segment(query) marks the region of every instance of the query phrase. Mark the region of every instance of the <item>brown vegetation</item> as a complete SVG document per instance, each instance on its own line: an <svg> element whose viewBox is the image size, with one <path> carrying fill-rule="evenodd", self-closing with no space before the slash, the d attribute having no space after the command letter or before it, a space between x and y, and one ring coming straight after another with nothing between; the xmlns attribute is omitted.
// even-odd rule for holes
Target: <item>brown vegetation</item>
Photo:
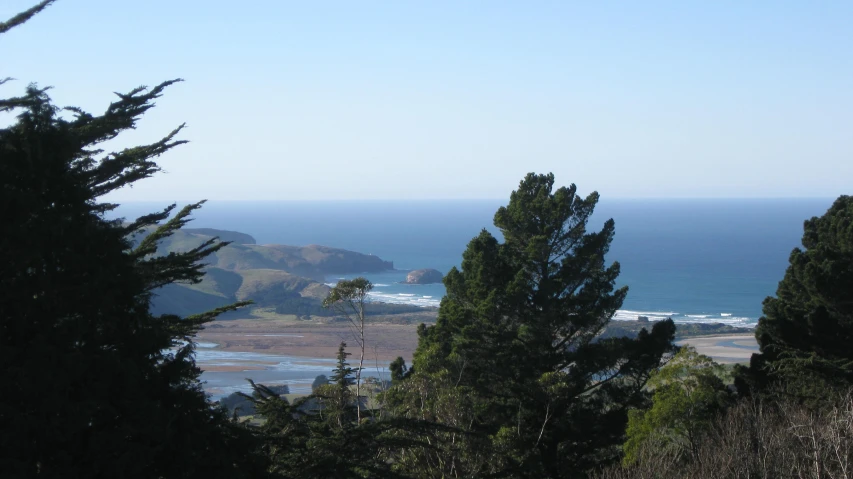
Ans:
<svg viewBox="0 0 853 479"><path fill-rule="evenodd" d="M791 402L773 402L743 401L718 419L709 432L700 438L696 458L691 459L675 452L652 447L642 451L636 466L616 467L602 471L596 477L600 479L671 479L679 478L708 479L731 478L788 478L829 479L853 477L853 394L849 393L836 399L833 407L816 411Z"/></svg>

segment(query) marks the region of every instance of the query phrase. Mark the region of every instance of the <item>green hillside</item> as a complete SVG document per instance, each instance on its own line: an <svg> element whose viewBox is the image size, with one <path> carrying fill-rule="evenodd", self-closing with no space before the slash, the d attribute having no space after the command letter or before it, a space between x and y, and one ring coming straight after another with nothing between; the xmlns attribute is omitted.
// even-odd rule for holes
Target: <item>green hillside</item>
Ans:
<svg viewBox="0 0 853 479"><path fill-rule="evenodd" d="M236 299L241 300L253 300L261 304L269 304L274 302L277 297L284 296L305 296L322 300L328 293L329 287L306 278L291 274L281 270L269 269L256 269L252 270L244 270L239 272L243 279L242 284L236 293Z"/></svg>
<svg viewBox="0 0 853 479"><path fill-rule="evenodd" d="M155 314L174 314L182 316L186 316L210 310L233 303L231 299L218 295L212 294L196 289L196 285L171 284L157 290L152 300L151 311Z"/></svg>
<svg viewBox="0 0 853 479"><path fill-rule="evenodd" d="M234 231L214 229L212 228L188 228L181 230L187 233L203 236L213 237L214 236L218 237L222 240L236 244L256 244L257 242L253 236L243 233Z"/></svg>
<svg viewBox="0 0 853 479"><path fill-rule="evenodd" d="M251 236L237 232L205 228L182 230L163 240L158 247L158 254L187 251L214 237L233 242L207 259L207 263L220 269L234 271L253 269L276 269L322 282L324 277L331 274L353 274L369 272L379 272L393 269L393 262L384 261L378 257L341 249L317 245L300 246L278 245L257 245Z"/></svg>
<svg viewBox="0 0 853 479"><path fill-rule="evenodd" d="M330 288L322 283L327 274L352 274L383 271L393 269L393 263L384 261L375 256L319 245L299 246L277 245L258 245L252 236L238 232L204 228L180 230L160 243L157 254L164 255L191 250L211 238L218 237L232 243L208 258L206 273L201 283L173 285L160 289L152 300L152 306L157 313L194 314L237 301L252 300L258 305L275 307L284 303L293 304L294 299L301 298L299 304L318 307Z"/></svg>

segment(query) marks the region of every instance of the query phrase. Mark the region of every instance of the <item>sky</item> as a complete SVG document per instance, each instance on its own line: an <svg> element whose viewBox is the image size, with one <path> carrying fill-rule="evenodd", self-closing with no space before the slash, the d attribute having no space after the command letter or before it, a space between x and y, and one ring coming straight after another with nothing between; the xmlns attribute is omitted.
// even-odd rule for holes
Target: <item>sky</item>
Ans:
<svg viewBox="0 0 853 479"><path fill-rule="evenodd" d="M174 78L186 80L170 88L136 128L107 146L117 148L155 141L185 121L182 138L191 141L158 159L165 172L112 194L111 201L412 199L505 198L527 172L554 172L558 184L576 183L580 192L598 191L604 197L833 197L853 190L853 1L578 2L567 1L353 2L174 0L60 0L28 23L0 37L0 76L18 79L0 87L0 95L18 95L30 81L51 87L55 103L102 113L116 93ZM36 0L1 0L0 18L8 18Z"/></svg>

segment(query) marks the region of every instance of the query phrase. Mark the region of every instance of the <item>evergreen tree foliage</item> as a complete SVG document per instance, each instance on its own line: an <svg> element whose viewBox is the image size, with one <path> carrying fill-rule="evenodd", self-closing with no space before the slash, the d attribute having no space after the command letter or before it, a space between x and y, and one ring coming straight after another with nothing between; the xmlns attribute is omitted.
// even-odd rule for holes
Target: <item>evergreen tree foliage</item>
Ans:
<svg viewBox="0 0 853 479"><path fill-rule="evenodd" d="M321 386L327 385L329 384L329 380L327 376L322 374L321 374L317 376L316 376L313 382L311 387L313 392L316 389Z"/></svg>
<svg viewBox="0 0 853 479"><path fill-rule="evenodd" d="M292 405L265 386L252 384L256 414L264 418L261 430L266 439L263 450L272 463L271 472L280 477L299 479L334 478L390 478L407 477L392 470L392 464L387 461L387 450L412 446L399 432L402 426L398 421L357 420L354 395L352 391L354 369L347 363L346 343L341 343L337 356L338 362L329 383L318 385L311 395L297 400Z"/></svg>
<svg viewBox="0 0 853 479"><path fill-rule="evenodd" d="M0 34L5 33L15 27L24 23L42 11L56 0L45 0L16 15L4 22L0 22Z"/></svg>
<svg viewBox="0 0 853 479"><path fill-rule="evenodd" d="M434 326L421 328L412 374L389 392L399 416L430 421L457 429L429 440L446 445L439 451L410 449L395 459L400 467L419 477L510 475L532 477L575 477L596 464L617 459L624 436L628 408L642 406L648 401L643 389L652 371L659 366L662 355L671 350L674 327L671 321L657 322L650 333L643 329L636 339L625 338L597 339L626 296L628 289L613 286L619 273L618 262L607 266L604 257L614 236L614 222L608 219L600 232L587 232L587 224L599 197L595 192L585 198L577 197L575 185L554 189L554 176L529 174L512 194L508 205L497 210L494 222L505 240L501 242L485 230L470 242L463 256L461 270L453 268L444 280L447 291Z"/></svg>
<svg viewBox="0 0 853 479"><path fill-rule="evenodd" d="M17 121L0 131L0 203L3 213L0 229L0 379L4 389L0 405L0 470L4 477L259 477L265 464L249 453L254 441L249 431L229 421L224 411L212 408L197 379L200 373L193 359L193 334L219 313L239 305L187 318L149 313L150 297L158 287L175 282L199 282L202 275L200 260L225 245L213 239L188 252L155 258L156 242L184 225L197 204L187 206L170 219L174 206L128 223L105 220L103 214L117 207L98 198L160 171L153 159L184 142L176 139L181 126L159 141L110 153L102 151L103 143L132 128L173 80L149 89L141 87L121 95L99 116L74 108L59 109L51 103L46 89L30 85L24 96L0 100L0 110L17 113ZM24 21L51 2L45 2L1 25L3 31ZM129 239L145 231L149 235L134 249Z"/></svg>
<svg viewBox="0 0 853 479"><path fill-rule="evenodd" d="M739 391L746 393L791 395L807 402L821 401L830 390L843 391L853 386L853 268L853 196L840 196L824 215L805 221L801 248L794 249L789 258L789 266L777 290L776 297L768 297L763 304L764 317L760 318L756 333L761 353L753 356L749 370L742 370L737 381Z"/></svg>
<svg viewBox="0 0 853 479"><path fill-rule="evenodd" d="M329 385L318 387L314 394L321 401L321 412L340 428L346 427L357 418L355 403L356 399L350 387L355 383L354 377L355 369L349 366L347 358L350 354L346 352L346 342L340 342L336 366L333 370Z"/></svg>
<svg viewBox="0 0 853 479"><path fill-rule="evenodd" d="M224 408L233 416L246 416L256 414L252 397L240 392L235 392L219 400L219 405ZM290 394L289 385L263 385L272 393L280 396Z"/></svg>
<svg viewBox="0 0 853 479"><path fill-rule="evenodd" d="M400 381L405 377L408 372L405 361L402 357L398 357L389 364L389 369L391 377L392 382Z"/></svg>
<svg viewBox="0 0 853 479"><path fill-rule="evenodd" d="M337 362L335 367L332 371L332 375L330 378L330 383L335 385L340 389L347 389L355 383L353 376L355 369L350 366L347 357L351 355L351 353L346 352L347 343L342 341L339 346L338 352L336 358Z"/></svg>

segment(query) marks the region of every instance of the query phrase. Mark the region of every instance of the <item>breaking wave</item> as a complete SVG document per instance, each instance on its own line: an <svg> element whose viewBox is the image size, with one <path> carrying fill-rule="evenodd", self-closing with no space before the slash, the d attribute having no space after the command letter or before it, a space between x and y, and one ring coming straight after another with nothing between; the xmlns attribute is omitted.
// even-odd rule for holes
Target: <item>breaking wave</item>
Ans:
<svg viewBox="0 0 853 479"><path fill-rule="evenodd" d="M394 293L378 291L374 291L368 294L372 301L394 304L401 304L425 307L438 307L440 304L440 300L433 298L433 296L404 293Z"/></svg>
<svg viewBox="0 0 853 479"><path fill-rule="evenodd" d="M658 321L672 318L675 323L720 323L740 327L755 327L757 324L757 318L734 316L730 313L706 314L687 314L671 311L662 312L658 311L644 311L618 310L612 320L625 321L635 321L641 316L647 317L649 321Z"/></svg>

